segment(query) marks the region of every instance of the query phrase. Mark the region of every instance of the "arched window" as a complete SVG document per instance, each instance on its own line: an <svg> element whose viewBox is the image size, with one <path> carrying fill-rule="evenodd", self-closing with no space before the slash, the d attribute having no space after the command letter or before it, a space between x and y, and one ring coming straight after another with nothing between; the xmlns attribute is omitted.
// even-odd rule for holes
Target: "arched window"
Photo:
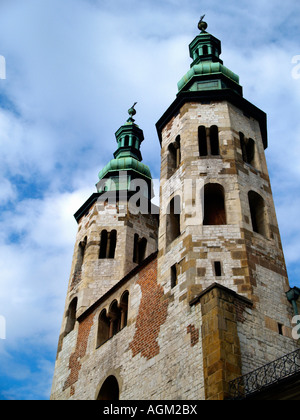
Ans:
<svg viewBox="0 0 300 420"><path fill-rule="evenodd" d="M243 161L253 166L254 166L255 154L255 141L251 138L247 139L242 132L239 133L240 139L240 144L242 152Z"/></svg>
<svg viewBox="0 0 300 420"><path fill-rule="evenodd" d="M225 225L226 223L225 201L224 196L224 188L219 184L206 184L204 190L204 218L203 225Z"/></svg>
<svg viewBox="0 0 300 420"><path fill-rule="evenodd" d="M117 379L113 376L109 376L105 381L102 386L98 396L97 400L102 401L100 400L113 401L118 401L119 399L119 387Z"/></svg>
<svg viewBox="0 0 300 420"><path fill-rule="evenodd" d="M100 253L99 258L101 259L105 259L107 254L107 248L108 236L108 232L105 230L104 229L101 233L100 248Z"/></svg>
<svg viewBox="0 0 300 420"><path fill-rule="evenodd" d="M181 139L179 134L176 138L175 142L176 152L177 150L176 157L176 168L177 170L180 166L181 162Z"/></svg>
<svg viewBox="0 0 300 420"><path fill-rule="evenodd" d="M115 254L117 239L117 231L115 230L108 232L105 230L101 231L100 248L99 259L104 259L108 258L109 259L113 259L115 258Z"/></svg>
<svg viewBox="0 0 300 420"><path fill-rule="evenodd" d="M176 159L177 153L173 143L169 145L168 150L168 178L172 176L175 173L176 169Z"/></svg>
<svg viewBox="0 0 300 420"><path fill-rule="evenodd" d="M100 314L98 322L98 328L97 343L97 347L98 347L104 344L110 337L110 321L106 313L106 309L104 309Z"/></svg>
<svg viewBox="0 0 300 420"><path fill-rule="evenodd" d="M139 236L140 235L136 234L134 236L134 243L133 258L133 262L136 263L138 262L138 248Z"/></svg>
<svg viewBox="0 0 300 420"><path fill-rule="evenodd" d="M204 157L208 155L207 144L206 131L206 127L204 126L200 126L198 129L198 137L199 153L200 157Z"/></svg>
<svg viewBox="0 0 300 420"><path fill-rule="evenodd" d="M97 344L97 348L101 346L108 340L118 333L119 331L127 326L128 314L129 293L130 292L126 291L122 294L119 305L117 300L114 300L111 304L107 313L106 309L102 310L99 316L98 323Z"/></svg>
<svg viewBox="0 0 300 420"><path fill-rule="evenodd" d="M246 144L246 148L247 162L248 163L253 166L254 166L255 150L255 143L253 139L251 138L249 138Z"/></svg>
<svg viewBox="0 0 300 420"><path fill-rule="evenodd" d="M167 243L168 245L172 243L176 238L180 236L181 232L180 220L181 210L181 200L180 196L175 196L170 202L167 213Z"/></svg>
<svg viewBox="0 0 300 420"><path fill-rule="evenodd" d="M110 333L109 335L111 339L111 337L119 332L121 327L121 312L119 307L118 306L118 302L115 300L110 306L108 315L110 319Z"/></svg>
<svg viewBox="0 0 300 420"><path fill-rule="evenodd" d="M267 231L266 214L264 201L262 197L254 191L250 191L248 194L249 204L253 231L260 234L264 236L267 236Z"/></svg>
<svg viewBox="0 0 300 420"><path fill-rule="evenodd" d="M72 286L74 286L78 284L81 280L82 266L83 265L86 248L87 242L87 237L85 237L84 240L79 243L78 248L77 255L77 259L74 272L74 276L72 282Z"/></svg>
<svg viewBox="0 0 300 420"><path fill-rule="evenodd" d="M239 132L240 142L240 146L241 148L243 161L246 162L246 154L245 141L245 137L243 133L241 132Z"/></svg>
<svg viewBox="0 0 300 420"><path fill-rule="evenodd" d="M121 323L120 328L122 329L127 326L128 314L128 308L129 292L127 291L125 292L124 292L120 300L121 318Z"/></svg>
<svg viewBox="0 0 300 420"><path fill-rule="evenodd" d="M118 231L114 230L110 232L109 239L109 243L108 258L113 259L115 258L115 254L117 238L117 232Z"/></svg>
<svg viewBox="0 0 300 420"><path fill-rule="evenodd" d="M215 156L218 155L219 155L219 132L218 127L214 125L210 127L210 141L211 155Z"/></svg>
<svg viewBox="0 0 300 420"><path fill-rule="evenodd" d="M66 335L70 333L74 329L76 321L77 302L77 297L73 299L70 304L68 310L66 314L67 320L65 331L65 333Z"/></svg>
<svg viewBox="0 0 300 420"><path fill-rule="evenodd" d="M213 156L217 156L220 154L219 141L219 131L218 126L214 125L209 128L207 128L204 126L199 126L198 131L198 141L199 153L200 157Z"/></svg>
<svg viewBox="0 0 300 420"><path fill-rule="evenodd" d="M176 264L171 267L171 288L174 288L178 283L178 264Z"/></svg>
<svg viewBox="0 0 300 420"><path fill-rule="evenodd" d="M80 242L79 247L79 258L80 266L82 266L84 259L85 252L87 243L87 238L86 236L82 242Z"/></svg>
<svg viewBox="0 0 300 420"><path fill-rule="evenodd" d="M181 143L180 136L177 136L175 142L171 143L168 148L168 178L172 176L180 166L181 160Z"/></svg>
<svg viewBox="0 0 300 420"><path fill-rule="evenodd" d="M136 234L134 236L134 245L133 262L139 264L140 264L144 261L146 253L147 244L147 240L144 238L139 238L139 236L140 235Z"/></svg>
<svg viewBox="0 0 300 420"><path fill-rule="evenodd" d="M85 252L87 243L87 237L85 237L83 241L80 242L78 246L78 250L76 266L76 271L81 270L82 264L83 266Z"/></svg>
<svg viewBox="0 0 300 420"><path fill-rule="evenodd" d="M127 135L125 136L124 147L128 147L129 145L129 136Z"/></svg>

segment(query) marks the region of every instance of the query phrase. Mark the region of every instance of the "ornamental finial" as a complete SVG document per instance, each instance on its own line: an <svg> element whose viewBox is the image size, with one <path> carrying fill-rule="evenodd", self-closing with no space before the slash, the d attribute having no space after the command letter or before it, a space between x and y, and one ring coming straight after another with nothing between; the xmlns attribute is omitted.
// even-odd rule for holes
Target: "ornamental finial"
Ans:
<svg viewBox="0 0 300 420"><path fill-rule="evenodd" d="M199 24L198 22L198 27L201 32L204 33L205 33L207 28L208 28L208 24L205 22L203 20L205 16L204 14L200 19Z"/></svg>
<svg viewBox="0 0 300 420"><path fill-rule="evenodd" d="M128 114L130 115L130 119L129 117L128 122L134 122L135 120L133 118L134 115L136 115L136 110L133 108L136 106L137 102L135 102L133 106L128 110Z"/></svg>

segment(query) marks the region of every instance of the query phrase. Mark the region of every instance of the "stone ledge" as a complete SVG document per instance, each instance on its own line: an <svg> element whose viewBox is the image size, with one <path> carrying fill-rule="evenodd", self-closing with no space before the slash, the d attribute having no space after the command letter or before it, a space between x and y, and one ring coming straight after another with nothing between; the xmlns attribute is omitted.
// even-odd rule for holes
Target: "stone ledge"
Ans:
<svg viewBox="0 0 300 420"><path fill-rule="evenodd" d="M253 302L249 299L245 297L240 295L232 290L218 283L213 283L213 284L203 291L200 294L190 301L190 306L193 306L199 303L202 297L213 290L214 289L218 289L232 296L233 298L238 299L242 301L246 304L250 306L253 306Z"/></svg>

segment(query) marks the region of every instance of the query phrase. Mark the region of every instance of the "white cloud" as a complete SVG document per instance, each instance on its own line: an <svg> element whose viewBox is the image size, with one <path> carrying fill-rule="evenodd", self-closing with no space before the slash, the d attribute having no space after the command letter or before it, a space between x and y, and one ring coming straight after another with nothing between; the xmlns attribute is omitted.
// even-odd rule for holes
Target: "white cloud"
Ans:
<svg viewBox="0 0 300 420"><path fill-rule="evenodd" d="M16 189L8 179L3 178L1 179L0 177L0 206L2 206L14 200L16 200L15 199L17 195Z"/></svg>
<svg viewBox="0 0 300 420"><path fill-rule="evenodd" d="M7 344L16 347L21 339L36 340L55 340L51 335L54 330L58 331L62 315L63 304L65 296L77 226L76 222L72 217L88 196L86 190L75 192L48 196L43 200L25 200L17 205L15 210L4 213L0 225L2 236L0 247L0 270L1 274L0 283L1 294L0 301L1 313L6 317L7 325ZM4 232L7 237L2 237Z"/></svg>

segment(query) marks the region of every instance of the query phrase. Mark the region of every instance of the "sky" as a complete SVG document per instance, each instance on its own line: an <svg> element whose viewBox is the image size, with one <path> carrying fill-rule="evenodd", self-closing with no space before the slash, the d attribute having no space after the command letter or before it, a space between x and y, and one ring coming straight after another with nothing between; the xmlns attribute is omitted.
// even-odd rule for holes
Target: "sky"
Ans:
<svg viewBox="0 0 300 420"><path fill-rule="evenodd" d="M155 124L177 95L177 83L189 69L191 62L188 45L199 32L197 26L200 16L205 13L209 32L221 40L224 65L239 75L245 98L267 113L269 146L266 154L291 287L300 285L300 220L299 216L300 200L299 190L300 180L300 57L299 32L300 2L289 0L208 0L0 0L0 56L5 58L6 79L0 79L0 320L5 321L5 340L0 336L0 400L48 400L50 394L59 333L61 325L77 227L73 215L96 189L98 173L112 157L116 145L114 133L128 118L127 110L137 101L135 122L144 130L145 140L142 145L143 161L150 166L153 178L159 179L160 149Z"/></svg>

